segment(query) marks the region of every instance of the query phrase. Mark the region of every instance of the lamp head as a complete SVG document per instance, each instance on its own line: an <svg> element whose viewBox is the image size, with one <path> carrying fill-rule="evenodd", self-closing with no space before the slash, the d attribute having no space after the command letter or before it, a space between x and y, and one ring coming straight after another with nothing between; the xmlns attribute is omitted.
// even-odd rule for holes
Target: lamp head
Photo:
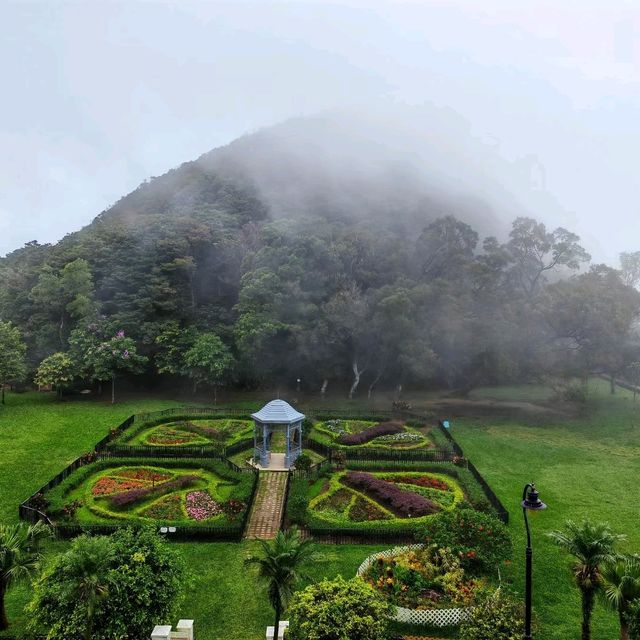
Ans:
<svg viewBox="0 0 640 640"><path fill-rule="evenodd" d="M543 510L547 508L546 504L540 500L539 495L533 483L531 483L528 488L526 494L525 498L521 503L523 508L532 511L539 511Z"/></svg>

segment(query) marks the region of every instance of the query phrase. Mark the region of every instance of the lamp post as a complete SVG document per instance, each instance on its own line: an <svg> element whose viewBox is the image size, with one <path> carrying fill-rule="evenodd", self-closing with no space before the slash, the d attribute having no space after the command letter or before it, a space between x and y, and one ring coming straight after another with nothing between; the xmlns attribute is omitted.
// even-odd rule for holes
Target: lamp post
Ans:
<svg viewBox="0 0 640 640"><path fill-rule="evenodd" d="M523 509L523 514L527 537L526 558L526 574L525 597L525 640L531 640L532 589L532 550L530 530L528 520L527 511L538 511L546 509L548 506L539 499L539 495L533 483L529 483L524 486L521 505Z"/></svg>

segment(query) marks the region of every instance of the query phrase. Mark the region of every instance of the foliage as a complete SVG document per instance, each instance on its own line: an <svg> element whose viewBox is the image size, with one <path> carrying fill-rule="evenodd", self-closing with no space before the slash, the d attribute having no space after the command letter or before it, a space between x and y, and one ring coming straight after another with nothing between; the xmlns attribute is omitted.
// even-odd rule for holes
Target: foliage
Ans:
<svg viewBox="0 0 640 640"><path fill-rule="evenodd" d="M289 609L289 640L385 640L391 608L369 585L357 578L346 581L339 575L334 581L325 579L318 583L309 586L295 594Z"/></svg>
<svg viewBox="0 0 640 640"><path fill-rule="evenodd" d="M625 616L625 620L628 628L629 640L640 640L640 599L635 599L629 603Z"/></svg>
<svg viewBox="0 0 640 640"><path fill-rule="evenodd" d="M212 333L206 333L197 337L193 345L185 354L185 366L189 376L198 384L209 384L216 387L224 383L229 374L234 362L231 352L217 335Z"/></svg>
<svg viewBox="0 0 640 640"><path fill-rule="evenodd" d="M469 509L461 509L441 513L421 525L416 535L417 540L429 545L434 544L439 547L448 547L459 556L463 567L471 573L483 575L496 572L500 565L511 558L511 540L508 530L504 524L492 515Z"/></svg>
<svg viewBox="0 0 640 640"><path fill-rule="evenodd" d="M521 640L524 634L524 620L521 602L503 592L501 588L486 597L474 607L470 620L462 623L460 630L460 640L503 640Z"/></svg>
<svg viewBox="0 0 640 640"><path fill-rule="evenodd" d="M350 433L341 435L338 440L340 444L347 445L362 445L377 437L382 436L400 433L404 431L404 425L397 423L382 423L363 430L356 433Z"/></svg>
<svg viewBox="0 0 640 640"><path fill-rule="evenodd" d="M9 625L5 608L5 595L13 586L33 579L40 567L42 557L40 549L42 542L47 538L52 536L51 529L40 521L33 525L18 524L12 525L0 525L0 631L7 629Z"/></svg>
<svg viewBox="0 0 640 640"><path fill-rule="evenodd" d="M33 619L33 629L48 628L48 638L110 640L117 637L146 637L158 620L170 618L179 607L187 579L184 562L179 552L166 543L151 529L123 529L109 537L91 537L84 535L73 540L68 551L57 556L36 585L29 609Z"/></svg>
<svg viewBox="0 0 640 640"><path fill-rule="evenodd" d="M46 358L40 363L34 379L35 383L39 386L51 386L56 388L59 397L61 396L62 390L72 382L75 375L75 367L72 359L67 353L57 352Z"/></svg>
<svg viewBox="0 0 640 640"><path fill-rule="evenodd" d="M308 472L312 465L312 460L310 456L305 453L301 453L296 459L294 463L294 468L297 470Z"/></svg>
<svg viewBox="0 0 640 640"><path fill-rule="evenodd" d="M418 494L401 489L391 483L364 472L349 471L344 478L344 483L353 488L360 490L385 506L401 517L418 517L428 515L436 512L440 509L433 501Z"/></svg>
<svg viewBox="0 0 640 640"><path fill-rule="evenodd" d="M18 328L13 326L11 322L4 322L0 319L0 389L2 389L2 403L5 403L4 386L11 381L17 381L23 378L26 373L25 355L27 347L23 342Z"/></svg>
<svg viewBox="0 0 640 640"><path fill-rule="evenodd" d="M627 640L629 632L627 619L630 605L634 600L640 599L640 556L622 556L611 559L603 565L602 570L603 596L606 603L619 614L621 640Z"/></svg>
<svg viewBox="0 0 640 640"><path fill-rule="evenodd" d="M258 569L258 579L266 584L269 601L275 612L274 629L278 629L281 614L287 606L296 586L304 576L303 569L305 565L312 562L317 557L311 539L303 540L298 529L292 528L284 532L279 530L274 539L270 541L261 541L261 554L249 556L246 560L246 564L256 565Z"/></svg>

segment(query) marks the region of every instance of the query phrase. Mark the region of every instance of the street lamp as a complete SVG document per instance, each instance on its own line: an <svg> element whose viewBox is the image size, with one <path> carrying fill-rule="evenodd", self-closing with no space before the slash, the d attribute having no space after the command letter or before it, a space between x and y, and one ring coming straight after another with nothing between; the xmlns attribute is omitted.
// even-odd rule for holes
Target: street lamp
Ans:
<svg viewBox="0 0 640 640"><path fill-rule="evenodd" d="M532 551L530 530L527 515L527 511L538 511L546 509L548 506L539 499L539 495L533 483L529 483L524 486L521 505L522 505L527 538L526 557L526 574L525 597L525 640L532 640L531 629L532 595Z"/></svg>

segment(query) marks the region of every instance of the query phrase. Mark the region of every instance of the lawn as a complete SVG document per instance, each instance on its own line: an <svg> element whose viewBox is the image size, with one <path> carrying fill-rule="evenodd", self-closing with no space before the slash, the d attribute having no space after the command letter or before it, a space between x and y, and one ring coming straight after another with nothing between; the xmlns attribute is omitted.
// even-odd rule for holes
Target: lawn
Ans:
<svg viewBox="0 0 640 640"><path fill-rule="evenodd" d="M620 390L611 397L607 382L593 381L588 405L580 417L553 418L538 416L535 422L513 421L502 418L451 418L451 431L509 509L516 552L516 587L522 589L524 542L522 519L518 507L522 486L533 479L550 508L532 521L534 540L534 603L540 625L536 640L579 640L579 596L571 581L567 558L545 539L544 532L562 525L565 519L588 517L608 521L616 530L629 535L628 550L640 550L640 533L637 529L637 501L634 483L640 470L640 401L635 406L631 394ZM113 406L92 400L57 403L52 397L38 394L8 395L8 405L0 410L0 519L5 522L17 521L17 504L81 453L89 450L108 430L133 412L157 410L180 404L169 399L128 401ZM224 637L230 640L257 640L264 637L264 628L272 620L264 588L256 588L252 569L244 566L243 559L259 547L253 543L179 543L195 578L179 617L194 617L200 640ZM326 560L309 568L312 577L352 575L364 557L383 547L367 545L319 545ZM22 609L29 595L27 588L9 593L10 633L19 634L26 619ZM521 388L481 389L482 397L506 400L540 399L545 392ZM594 638L617 638L616 617L598 604L594 618ZM51 552L65 548L63 543L54 543Z"/></svg>

